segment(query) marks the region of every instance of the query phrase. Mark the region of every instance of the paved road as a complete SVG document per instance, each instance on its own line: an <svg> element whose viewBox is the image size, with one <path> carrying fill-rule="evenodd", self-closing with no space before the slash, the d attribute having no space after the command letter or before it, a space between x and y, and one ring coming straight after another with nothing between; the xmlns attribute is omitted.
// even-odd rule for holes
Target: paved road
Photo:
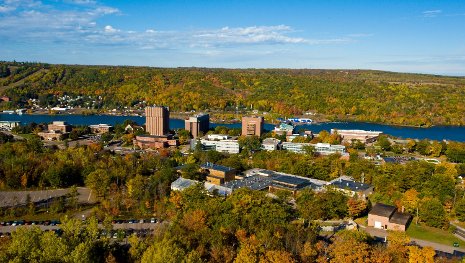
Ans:
<svg viewBox="0 0 465 263"><path fill-rule="evenodd" d="M465 249L463 248L458 248L451 246L446 245L419 239L411 238L411 241L413 241L418 245L422 247L426 247L427 246L431 247L437 251L439 251L451 254L457 254L457 252L465 253ZM376 229L372 227L368 227L364 228L360 228L365 231L372 236L378 237L380 238L384 238L387 236L387 232L384 230L380 229Z"/></svg>
<svg viewBox="0 0 465 263"><path fill-rule="evenodd" d="M167 223L165 220L164 222L160 223L128 223L116 224L112 224L113 228L113 230L126 229L142 230L145 229L153 230ZM32 225L24 225L20 226L0 226L0 232L5 233L9 233L13 232L18 228L28 228L35 227ZM49 230L53 230L60 229L60 225L53 226L51 225L46 226L44 225L35 225L38 226L42 231ZM103 229L104 228L102 224L99 224L99 228Z"/></svg>
<svg viewBox="0 0 465 263"><path fill-rule="evenodd" d="M27 196L29 194L31 201L35 203L48 200L49 199L64 196L70 192L70 188L65 189L44 190L30 191L0 191L0 207L7 207L26 204ZM95 202L95 196L89 188L82 187L78 187L77 190L79 194L78 197L78 203L91 203Z"/></svg>

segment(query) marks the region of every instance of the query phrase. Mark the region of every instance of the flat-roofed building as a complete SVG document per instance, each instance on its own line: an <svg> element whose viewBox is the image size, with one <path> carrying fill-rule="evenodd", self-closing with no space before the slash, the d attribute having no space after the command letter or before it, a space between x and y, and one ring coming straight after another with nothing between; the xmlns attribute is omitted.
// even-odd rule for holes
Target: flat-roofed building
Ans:
<svg viewBox="0 0 465 263"><path fill-rule="evenodd" d="M20 124L20 122L18 121L0 121L0 130L3 130L10 131L14 128L19 126Z"/></svg>
<svg viewBox="0 0 465 263"><path fill-rule="evenodd" d="M365 199L374 192L374 188L372 185L354 181L352 177L346 176L341 176L341 177L334 179L333 180L329 182L329 186L331 186L338 190L343 192L348 195L352 197L356 195L360 198Z"/></svg>
<svg viewBox="0 0 465 263"><path fill-rule="evenodd" d="M197 144L200 143L202 147L203 148L201 149L206 151L211 150L225 153L236 154L240 152L240 148L238 140L210 140L204 139L196 140L198 139L194 139L192 140L191 141L191 149L195 149Z"/></svg>
<svg viewBox="0 0 465 263"><path fill-rule="evenodd" d="M358 140L364 144L369 143L374 143L383 132L381 131L377 131L355 130L345 130L331 129L331 134L332 134L336 133L342 137L344 143L345 142L351 143L353 139L354 140Z"/></svg>
<svg viewBox="0 0 465 263"><path fill-rule="evenodd" d="M236 169L224 166L219 165L212 163L208 162L206 163L201 165L200 167L202 171L207 173L207 181L213 184L217 185L221 185L227 182L234 180L237 172Z"/></svg>
<svg viewBox="0 0 465 263"><path fill-rule="evenodd" d="M284 191L282 190L291 192L294 196L298 193L297 192L305 188L309 188L314 190L318 190L320 188L318 185L314 184L307 178L303 178L295 176L285 175L278 175L280 176L275 176L272 180L272 182L269 187L269 192Z"/></svg>
<svg viewBox="0 0 465 263"><path fill-rule="evenodd" d="M264 123L264 118L260 116L261 117L242 117L242 135L245 136L261 136L263 131Z"/></svg>
<svg viewBox="0 0 465 263"><path fill-rule="evenodd" d="M282 142L278 139L274 138L267 138L263 140L262 145L262 149L267 151L271 151L278 150L281 143Z"/></svg>
<svg viewBox="0 0 465 263"><path fill-rule="evenodd" d="M195 138L199 137L203 134L207 133L209 129L209 114L201 114L191 117L189 117L185 122L185 129L191 133L194 139Z"/></svg>
<svg viewBox="0 0 465 263"><path fill-rule="evenodd" d="M60 140L65 138L68 134L69 133L62 133L59 131L51 130L53 131L44 132L40 132L37 134L42 140L53 141L60 141Z"/></svg>
<svg viewBox="0 0 465 263"><path fill-rule="evenodd" d="M232 137L228 135L218 134L208 134L207 137L208 140L227 140L232 138Z"/></svg>
<svg viewBox="0 0 465 263"><path fill-rule="evenodd" d="M179 142L178 140L174 139L173 140L171 136L163 136L143 135L139 135L134 139L133 143L142 149L157 149L166 148L172 146L178 146Z"/></svg>
<svg viewBox="0 0 465 263"><path fill-rule="evenodd" d="M283 122L274 128L274 132L279 135L292 135L294 131L294 125L291 124L293 123L285 123Z"/></svg>
<svg viewBox="0 0 465 263"><path fill-rule="evenodd" d="M171 190L176 191L182 191L194 185L199 183L199 181L187 179L180 177L178 179L171 183Z"/></svg>
<svg viewBox="0 0 465 263"><path fill-rule="evenodd" d="M71 132L72 128L73 127L66 122L64 121L53 121L52 123L47 126L48 131L58 131L62 133L64 133Z"/></svg>
<svg viewBox="0 0 465 263"><path fill-rule="evenodd" d="M344 154L346 153L346 149L344 145L333 145L326 143L316 143L318 144L305 143L283 142L282 145L282 149L301 154L306 153L306 147L314 147L315 154L316 153L322 155L328 155L338 153Z"/></svg>
<svg viewBox="0 0 465 263"><path fill-rule="evenodd" d="M236 180L225 183L224 186L234 190L242 188L248 188L252 190L260 190L274 192L283 190L286 191L290 191L294 195L304 189L311 189L315 191L319 191L324 190L324 186L328 183L326 181L298 176L274 171L257 168L255 168L245 172L245 177L240 180Z"/></svg>
<svg viewBox="0 0 465 263"><path fill-rule="evenodd" d="M89 126L91 133L99 134L111 132L113 130L113 126L106 124L98 124L96 125L89 125Z"/></svg>
<svg viewBox="0 0 465 263"><path fill-rule="evenodd" d="M169 130L169 108L162 106L154 106L145 108L146 122L146 131L151 135L160 136L168 134Z"/></svg>

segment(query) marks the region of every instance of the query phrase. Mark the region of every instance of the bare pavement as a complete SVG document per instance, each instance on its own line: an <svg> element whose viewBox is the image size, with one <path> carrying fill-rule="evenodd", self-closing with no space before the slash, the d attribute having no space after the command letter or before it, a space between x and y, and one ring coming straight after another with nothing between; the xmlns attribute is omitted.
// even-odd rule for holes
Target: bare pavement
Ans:
<svg viewBox="0 0 465 263"><path fill-rule="evenodd" d="M445 253L458 256L465 256L465 249L463 248L459 248L442 244L429 241L412 238L411 237L411 241L415 242L418 246L423 247L432 247L434 250ZM380 238L386 238L387 234L388 233L384 230L380 229L376 229L372 227L363 227L365 228L360 228L372 236Z"/></svg>
<svg viewBox="0 0 465 263"><path fill-rule="evenodd" d="M42 190L24 191L0 191L0 208L13 206L26 205L28 196L29 196L31 202L38 203L46 201L57 197L66 196L70 191L70 187L65 189ZM77 187L78 197L78 203L93 203L96 201L95 196L90 188L81 187Z"/></svg>

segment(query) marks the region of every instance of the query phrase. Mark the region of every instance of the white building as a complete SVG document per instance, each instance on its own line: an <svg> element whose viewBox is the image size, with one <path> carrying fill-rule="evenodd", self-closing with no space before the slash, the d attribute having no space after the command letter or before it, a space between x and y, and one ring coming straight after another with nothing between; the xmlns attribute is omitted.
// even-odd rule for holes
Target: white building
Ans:
<svg viewBox="0 0 465 263"><path fill-rule="evenodd" d="M278 146L280 145L281 141L275 138L267 138L263 140L262 145L262 149L264 150L271 151L278 150Z"/></svg>
<svg viewBox="0 0 465 263"><path fill-rule="evenodd" d="M182 191L196 184L202 183L200 182L195 180L185 179L186 178L179 177L178 179L171 183L171 190L174 191ZM229 195L232 193L232 189L222 186L215 185L211 183L207 182L205 182L201 184L203 184L205 189L206 190L211 193L217 193L218 195L225 196Z"/></svg>
<svg viewBox="0 0 465 263"><path fill-rule="evenodd" d="M207 139L210 140L224 140L231 139L231 136L227 135L219 134L209 134L208 136L207 134Z"/></svg>
<svg viewBox="0 0 465 263"><path fill-rule="evenodd" d="M178 179L171 183L171 190L176 191L182 191L187 188L200 182L197 181L188 179L187 179L180 177Z"/></svg>
<svg viewBox="0 0 465 263"><path fill-rule="evenodd" d="M225 153L236 154L240 152L240 149L239 144L237 140L215 140L201 139L199 140L192 140L191 149L195 149L195 147L197 143L201 143L203 151L204 150L212 150Z"/></svg>
<svg viewBox="0 0 465 263"><path fill-rule="evenodd" d="M323 155L327 155L331 154L338 153L344 154L346 152L345 147L344 145L333 145L326 143L319 143L315 144L307 143L299 143L287 142L283 142L282 145L282 149L297 153L306 153L305 148L306 146L310 146L314 147L316 153Z"/></svg>
<svg viewBox="0 0 465 263"><path fill-rule="evenodd" d="M380 131L376 131L356 130L343 130L331 129L331 134L333 134L337 132L342 138L344 142L349 142L349 143L353 140L358 140L363 143L371 143L377 140L377 138L384 132Z"/></svg>
<svg viewBox="0 0 465 263"><path fill-rule="evenodd" d="M20 122L18 121L0 121L0 130L5 130L10 131L14 128L20 125Z"/></svg>
<svg viewBox="0 0 465 263"><path fill-rule="evenodd" d="M288 150L288 151L301 154L306 153L305 151L305 147L308 146L312 146L312 144L308 143L299 143L287 142L283 142L282 145L282 149L284 150Z"/></svg>
<svg viewBox="0 0 465 263"><path fill-rule="evenodd" d="M326 143L319 143L311 145L315 147L315 152L325 155L327 155L337 153L341 153L341 154L346 152L345 146L343 145L333 145Z"/></svg>

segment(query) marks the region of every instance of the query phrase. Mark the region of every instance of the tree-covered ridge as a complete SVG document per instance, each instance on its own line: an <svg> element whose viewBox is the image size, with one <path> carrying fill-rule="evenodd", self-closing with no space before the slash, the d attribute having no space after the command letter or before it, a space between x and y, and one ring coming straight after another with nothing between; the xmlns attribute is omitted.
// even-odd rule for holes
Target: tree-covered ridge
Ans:
<svg viewBox="0 0 465 263"><path fill-rule="evenodd" d="M142 101L170 106L173 111L208 110L234 111L237 107L272 112L286 116L296 115L308 111L314 111L335 120L351 120L388 123L404 125L465 125L465 79L460 77L451 77L417 74L409 74L363 70L342 70L238 69L176 68L127 67L101 66L53 65L34 63L16 63L2 62L0 66L0 91L11 97L16 105L26 104L28 99L53 94L101 96L104 108L115 108L133 105Z"/></svg>

